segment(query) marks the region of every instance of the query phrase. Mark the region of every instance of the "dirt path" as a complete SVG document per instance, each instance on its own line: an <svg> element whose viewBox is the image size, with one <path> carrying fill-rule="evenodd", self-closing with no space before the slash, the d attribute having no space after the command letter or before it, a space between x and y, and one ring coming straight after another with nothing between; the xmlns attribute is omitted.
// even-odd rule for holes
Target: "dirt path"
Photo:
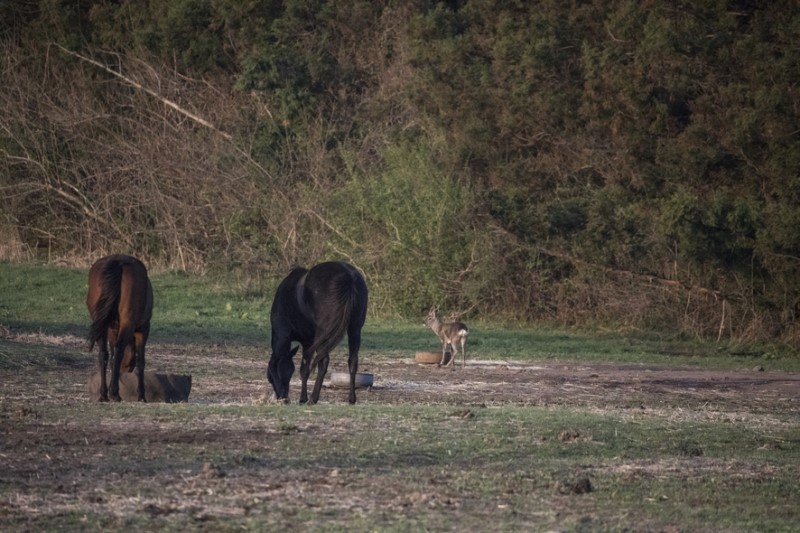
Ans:
<svg viewBox="0 0 800 533"><path fill-rule="evenodd" d="M375 364L376 385L370 393L361 395L362 401L388 403L470 404L500 405L504 404L570 407L602 411L614 410L648 412L668 417L714 419L729 417L752 417L757 424L775 422L774 414L800 413L800 374L754 371L728 371L689 369L672 369L633 365L593 364L528 364L481 361L469 363L465 369L452 370L413 363L410 359Z"/></svg>
<svg viewBox="0 0 800 533"><path fill-rule="evenodd" d="M360 391L358 402L392 404L512 405L567 406L600 409L647 409L714 412L740 412L768 416L781 412L799 413L800 409L800 373L761 371L757 369L739 371L665 367L631 364L527 363L515 361L471 360L466 365L446 368L414 362L413 354L402 358L388 358L362 353L361 371L374 373L375 383L371 389ZM263 402L271 392L264 376L267 356L258 349L231 346L149 345L148 370L194 374L190 403L242 403ZM3 384L5 401L35 397L40 401L87 401L85 390L86 381L95 364L95 356L87 355L64 359L57 370L45 370L40 373L21 372ZM19 342L51 346L58 364L60 349L74 351L84 345L81 338L26 335L14 339ZM346 390L327 387L327 379L321 402L344 402ZM347 370L342 357L333 359L329 372ZM300 384L297 372L291 384L290 397L295 402Z"/></svg>

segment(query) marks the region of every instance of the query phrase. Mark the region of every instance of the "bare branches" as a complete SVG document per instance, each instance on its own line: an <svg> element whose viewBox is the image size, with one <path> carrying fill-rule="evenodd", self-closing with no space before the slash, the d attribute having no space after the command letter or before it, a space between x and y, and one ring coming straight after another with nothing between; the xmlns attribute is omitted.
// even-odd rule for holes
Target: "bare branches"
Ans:
<svg viewBox="0 0 800 533"><path fill-rule="evenodd" d="M231 141L233 136L220 130L208 121L178 105L178 104L160 95L156 92L138 83L131 78L120 73L95 60L68 49L54 42L54 45L66 53L77 58L100 68L106 72L119 78L134 87L144 92L157 99L166 105L194 121L210 129L224 138Z"/></svg>
<svg viewBox="0 0 800 533"><path fill-rule="evenodd" d="M264 167L234 145L231 136L177 102L176 94L212 115L236 119L239 106L229 90L180 76L171 70L135 61L124 76L92 59L57 46L67 54L47 57L47 62L23 61L11 55L0 58L6 82L0 91L0 191L6 200L1 217L33 248L45 246L56 254L89 257L101 252L124 251L145 257L150 263L190 270L203 270L209 251L225 239L224 221L250 201L265 194L255 188L271 180L253 181L251 174L270 176ZM68 67L67 55L114 75L125 83L99 86L87 69ZM243 250L240 239L231 239L233 256Z"/></svg>
<svg viewBox="0 0 800 533"><path fill-rule="evenodd" d="M565 260L577 266L586 266L620 276L638 280L647 283L660 285L665 287L678 288L691 293L699 293L709 295L715 299L720 299L724 300L728 299L721 291L695 285L690 285L677 280L665 279L654 275L640 274L628 270L616 269L591 263L565 253L542 247L537 248L543 253L557 258Z"/></svg>

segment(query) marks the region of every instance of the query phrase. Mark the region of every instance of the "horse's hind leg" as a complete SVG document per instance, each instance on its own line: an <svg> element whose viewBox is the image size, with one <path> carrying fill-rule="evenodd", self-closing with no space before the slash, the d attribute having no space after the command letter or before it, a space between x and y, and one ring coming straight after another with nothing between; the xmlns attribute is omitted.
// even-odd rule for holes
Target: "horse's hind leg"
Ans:
<svg viewBox="0 0 800 533"><path fill-rule="evenodd" d="M106 402L109 400L108 395L108 388L106 375L109 358L108 342L107 333L99 338L99 347L98 364L100 375L100 395L97 401Z"/></svg>
<svg viewBox="0 0 800 533"><path fill-rule="evenodd" d="M145 347L147 339L149 335L149 324L139 332L134 334L134 338L136 354L136 365L138 381L138 401L142 402L146 402L145 393L145 380L144 376L145 368Z"/></svg>
<svg viewBox="0 0 800 533"><path fill-rule="evenodd" d="M315 404L318 402L321 391L322 384L329 364L329 355L325 353L324 357L319 358L317 366L317 375L313 391L311 396L310 403Z"/></svg>
<svg viewBox="0 0 800 533"><path fill-rule="evenodd" d="M300 369L301 383L301 389L299 403L303 404L308 402L307 385L308 379L310 375L310 365L313 354L307 351L307 347L304 346L302 356Z"/></svg>
<svg viewBox="0 0 800 533"><path fill-rule="evenodd" d="M360 331L356 332L351 330L348 336L348 343L349 353L348 364L350 375L349 404L356 404L355 383L356 375L358 371L359 358L358 357L361 339L360 335Z"/></svg>
<svg viewBox="0 0 800 533"><path fill-rule="evenodd" d="M117 334L116 342L112 343L114 350L112 356L112 361L110 391L110 399L117 402L121 401L121 397L119 393L119 389L122 359L124 358L126 347L133 343L133 334L128 328L120 330Z"/></svg>

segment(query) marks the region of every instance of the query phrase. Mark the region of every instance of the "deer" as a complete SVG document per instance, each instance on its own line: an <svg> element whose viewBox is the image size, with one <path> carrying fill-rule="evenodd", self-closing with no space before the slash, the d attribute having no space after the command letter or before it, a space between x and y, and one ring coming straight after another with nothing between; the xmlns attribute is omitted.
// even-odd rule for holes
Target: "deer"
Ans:
<svg viewBox="0 0 800 533"><path fill-rule="evenodd" d="M459 321L447 323L441 323L437 316L438 308L432 307L424 321L424 325L430 327L436 334L443 343L442 359L437 366L442 366L445 362L446 354L448 345L452 346L453 354L449 361L445 366L450 366L456 358L458 352L456 344L460 342L463 360L463 367L466 367L466 356L465 345L469 332L467 325Z"/></svg>

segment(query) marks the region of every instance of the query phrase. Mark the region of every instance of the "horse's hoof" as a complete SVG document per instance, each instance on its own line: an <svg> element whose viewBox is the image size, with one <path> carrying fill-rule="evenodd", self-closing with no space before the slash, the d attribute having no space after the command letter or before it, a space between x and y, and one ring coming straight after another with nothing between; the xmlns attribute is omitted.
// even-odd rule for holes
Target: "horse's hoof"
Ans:
<svg viewBox="0 0 800 533"><path fill-rule="evenodd" d="M146 403L146 401L145 397L140 397L139 399L138 397L138 402Z"/></svg>
<svg viewBox="0 0 800 533"><path fill-rule="evenodd" d="M111 400L115 402L121 402L122 400L120 396L118 395L113 395L113 393L110 397Z"/></svg>
<svg viewBox="0 0 800 533"><path fill-rule="evenodd" d="M102 396L97 399L98 402L108 402L109 400L110 399L106 396Z"/></svg>

